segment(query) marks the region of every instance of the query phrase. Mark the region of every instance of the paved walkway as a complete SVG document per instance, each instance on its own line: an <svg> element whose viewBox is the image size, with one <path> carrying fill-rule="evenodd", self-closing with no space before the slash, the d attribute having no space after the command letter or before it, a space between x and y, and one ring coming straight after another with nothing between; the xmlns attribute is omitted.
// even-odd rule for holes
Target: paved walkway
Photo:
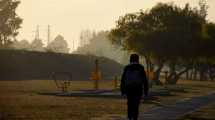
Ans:
<svg viewBox="0 0 215 120"><path fill-rule="evenodd" d="M173 105L169 105L160 107L157 107L141 114L140 115L139 120L175 120L180 118L189 113L193 112L199 108L207 105L211 103L215 102L215 92L214 92L204 96L198 97L194 97L188 100L186 100L180 101ZM124 119L116 119L119 120L126 120Z"/></svg>

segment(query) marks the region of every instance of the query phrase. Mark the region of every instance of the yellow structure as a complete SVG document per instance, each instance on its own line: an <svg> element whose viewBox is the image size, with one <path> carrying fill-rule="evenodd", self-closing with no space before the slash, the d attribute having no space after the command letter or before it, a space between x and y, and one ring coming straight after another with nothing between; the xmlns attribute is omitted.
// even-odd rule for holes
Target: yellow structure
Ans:
<svg viewBox="0 0 215 120"><path fill-rule="evenodd" d="M118 78L119 77L115 76L113 81L114 87L114 89L117 89L118 87Z"/></svg>
<svg viewBox="0 0 215 120"><path fill-rule="evenodd" d="M97 90L99 89L99 80L101 80L101 73L99 69L99 63L97 59L95 61L95 70L92 72L91 76L91 80L95 81L94 82L94 89Z"/></svg>
<svg viewBox="0 0 215 120"><path fill-rule="evenodd" d="M152 71L148 71L150 72L146 71L147 78L150 80L153 80L154 78L154 72Z"/></svg>

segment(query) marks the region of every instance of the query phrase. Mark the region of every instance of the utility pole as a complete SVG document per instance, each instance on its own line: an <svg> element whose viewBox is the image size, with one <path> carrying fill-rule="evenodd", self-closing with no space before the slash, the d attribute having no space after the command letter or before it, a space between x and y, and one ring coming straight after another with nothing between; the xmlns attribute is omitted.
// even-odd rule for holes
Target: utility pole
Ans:
<svg viewBox="0 0 215 120"><path fill-rule="evenodd" d="M35 40L39 40L40 35L39 26L38 24L36 30Z"/></svg>
<svg viewBox="0 0 215 120"><path fill-rule="evenodd" d="M73 53L75 50L75 40L73 40Z"/></svg>
<svg viewBox="0 0 215 120"><path fill-rule="evenodd" d="M49 44L50 40L50 33L51 35L50 31L51 33L50 26L51 25L48 25L48 29L47 40L47 46Z"/></svg>

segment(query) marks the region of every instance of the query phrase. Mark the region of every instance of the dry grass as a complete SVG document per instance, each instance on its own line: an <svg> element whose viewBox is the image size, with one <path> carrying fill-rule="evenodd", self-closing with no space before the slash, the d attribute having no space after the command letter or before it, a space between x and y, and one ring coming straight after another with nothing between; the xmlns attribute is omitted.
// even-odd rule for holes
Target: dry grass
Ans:
<svg viewBox="0 0 215 120"><path fill-rule="evenodd" d="M58 91L53 81L43 81L36 80L32 81L0 81L0 118L15 120L36 120L40 119L43 120L56 120L61 119L65 120L69 119L76 120L85 120L105 114L124 114L126 110L125 105L126 100L112 99L99 98L69 97L45 96L37 94L39 92L53 92ZM91 82L73 82L70 89L87 88L91 88ZM101 84L103 88L107 88L110 83L104 83Z"/></svg>
<svg viewBox="0 0 215 120"><path fill-rule="evenodd" d="M107 116L111 114L124 115L126 114L126 100L122 99L106 98L95 98L83 97L65 97L49 96L39 95L38 92L54 92L58 91L53 81L41 80L30 80L28 81L0 81L0 120L90 120L91 118L98 117ZM162 104L173 103L178 100L192 97L205 94L215 89L215 85L209 82L199 82L183 81L179 84L186 89L186 92L172 92L173 96L168 96L158 97L157 101ZM93 83L84 81L73 81L70 90L87 89L93 88ZM113 88L113 82L101 82L101 88L109 89ZM145 103L145 104L141 106L141 112L142 112L156 105L154 104L149 104Z"/></svg>

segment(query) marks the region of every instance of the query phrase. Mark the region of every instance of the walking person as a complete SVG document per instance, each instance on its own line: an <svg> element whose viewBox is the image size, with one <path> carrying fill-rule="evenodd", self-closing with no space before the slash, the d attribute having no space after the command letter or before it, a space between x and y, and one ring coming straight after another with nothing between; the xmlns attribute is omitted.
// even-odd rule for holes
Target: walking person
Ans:
<svg viewBox="0 0 215 120"><path fill-rule="evenodd" d="M141 99L143 94L146 96L148 95L148 82L144 68L140 63L139 65L139 56L136 54L132 54L130 57L130 64L127 65L124 69L121 79L121 91L122 95L126 95L127 99L127 109L128 119L131 120L138 120L139 107Z"/></svg>

